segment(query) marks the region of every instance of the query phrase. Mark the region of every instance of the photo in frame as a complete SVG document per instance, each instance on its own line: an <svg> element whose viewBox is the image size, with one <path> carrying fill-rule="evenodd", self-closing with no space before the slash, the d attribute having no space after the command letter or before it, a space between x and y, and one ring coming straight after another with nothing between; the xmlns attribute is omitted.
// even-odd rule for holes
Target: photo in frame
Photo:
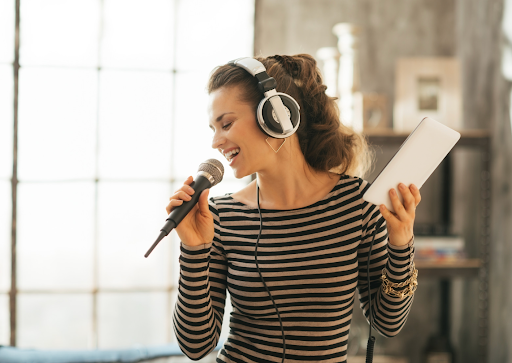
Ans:
<svg viewBox="0 0 512 363"><path fill-rule="evenodd" d="M396 76L393 129L398 132L411 132L424 117L430 117L457 131L462 128L462 108L460 76L460 68L459 61L455 58L441 57L433 58L401 58L396 61Z"/></svg>

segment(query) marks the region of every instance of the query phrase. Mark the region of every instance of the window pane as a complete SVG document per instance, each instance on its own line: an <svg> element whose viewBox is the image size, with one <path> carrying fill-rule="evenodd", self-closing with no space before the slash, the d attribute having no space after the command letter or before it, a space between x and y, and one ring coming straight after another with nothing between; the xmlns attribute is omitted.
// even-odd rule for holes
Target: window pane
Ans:
<svg viewBox="0 0 512 363"><path fill-rule="evenodd" d="M195 177L200 163L210 158L218 159L224 166L224 175L222 183L212 189L212 196L216 195L218 189L224 189L225 181L236 181L233 172L224 156L216 150L211 148L213 133L208 126L209 121L207 113L208 96L205 89L208 78L208 73L202 72L183 72L176 75L176 89L180 91L176 95L176 110L173 142L174 152L174 174L179 187L190 174ZM240 186L245 185L250 181L250 177L242 179ZM195 97L189 97L192 93Z"/></svg>
<svg viewBox="0 0 512 363"><path fill-rule="evenodd" d="M60 294L44 295L19 293L18 298L17 325L17 346L21 348L50 349L93 349L92 330L92 296L88 294L76 294L68 295Z"/></svg>
<svg viewBox="0 0 512 363"><path fill-rule="evenodd" d="M173 1L163 0L105 0L104 5L104 17L103 38L101 52L102 66L111 67L123 67L172 69L174 16L173 11Z"/></svg>
<svg viewBox="0 0 512 363"><path fill-rule="evenodd" d="M113 182L99 182L98 202L99 274L99 284L101 288L120 288L159 287L164 288L169 285L169 260L170 242L167 237L162 240L147 259L143 256L158 236L167 216L165 209L170 196L169 183Z"/></svg>
<svg viewBox="0 0 512 363"><path fill-rule="evenodd" d="M19 180L51 180L81 178L94 178L95 172L95 144L97 111L97 72L89 70L57 69L21 68L20 73L19 148Z"/></svg>
<svg viewBox="0 0 512 363"><path fill-rule="evenodd" d="M59 288L78 289L91 289L93 285L94 202L95 190L94 183L80 183L52 183L32 184L20 183L18 198L18 238L17 242L18 266L18 289L55 289Z"/></svg>
<svg viewBox="0 0 512 363"><path fill-rule="evenodd" d="M100 0L76 0L72 1L64 0L22 0L21 5L21 16L20 64L25 65L65 65L96 66L98 59L98 49L100 5Z"/></svg>
<svg viewBox="0 0 512 363"><path fill-rule="evenodd" d="M14 54L14 48L15 14L15 0L2 0L0 3L0 62L4 62L9 63L13 62Z"/></svg>
<svg viewBox="0 0 512 363"><path fill-rule="evenodd" d="M0 292L7 292L10 288L11 266L11 234L12 212L12 201L11 184L6 181L0 181L0 200L2 201L0 204Z"/></svg>
<svg viewBox="0 0 512 363"><path fill-rule="evenodd" d="M179 262L180 250L180 238L174 230L166 237L168 240L169 248L171 251L171 255L172 257L169 265L171 273L171 284L175 287L177 287L179 282L180 268Z"/></svg>
<svg viewBox="0 0 512 363"><path fill-rule="evenodd" d="M9 296L6 294L0 294L0 345L10 345L10 322L9 301Z"/></svg>
<svg viewBox="0 0 512 363"><path fill-rule="evenodd" d="M177 70L207 69L209 72L213 67L224 64L233 59L245 56L251 56L253 52L254 0L188 0L179 2L177 48L176 52Z"/></svg>
<svg viewBox="0 0 512 363"><path fill-rule="evenodd" d="M190 175L195 176L200 163L210 158L214 158L220 161L223 156L217 151L211 148L213 134L212 130L208 127L208 119L207 110L208 96L205 89L208 78L208 72L187 72L176 74L176 111L175 113L173 143L174 155L173 170L175 176L180 183Z"/></svg>
<svg viewBox="0 0 512 363"><path fill-rule="evenodd" d="M12 165L13 115L13 68L9 65L0 65L0 146L0 179L12 177Z"/></svg>
<svg viewBox="0 0 512 363"><path fill-rule="evenodd" d="M172 78L171 73L148 72L112 71L102 71L101 75L100 88L99 173L101 178L137 178L141 179L156 178L170 178L171 122L171 100Z"/></svg>
<svg viewBox="0 0 512 363"><path fill-rule="evenodd" d="M156 292L154 293L100 293L98 296L98 336L100 349L123 348L128 348L136 346L155 345L164 344L168 341L167 330L167 324L170 319L168 305L168 298L166 292Z"/></svg>

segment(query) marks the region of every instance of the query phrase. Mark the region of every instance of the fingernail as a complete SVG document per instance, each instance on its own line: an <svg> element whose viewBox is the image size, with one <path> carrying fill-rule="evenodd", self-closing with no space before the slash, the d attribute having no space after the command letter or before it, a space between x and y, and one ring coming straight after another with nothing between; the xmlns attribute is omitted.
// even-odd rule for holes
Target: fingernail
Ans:
<svg viewBox="0 0 512 363"><path fill-rule="evenodd" d="M191 187L188 188L189 192L189 193L194 194L195 192L195 190Z"/></svg>
<svg viewBox="0 0 512 363"><path fill-rule="evenodd" d="M399 186L399 188L403 190L404 188L405 190L405 185L402 183L400 183Z"/></svg>
<svg viewBox="0 0 512 363"><path fill-rule="evenodd" d="M396 195L396 192L393 188L390 193L393 195Z"/></svg>

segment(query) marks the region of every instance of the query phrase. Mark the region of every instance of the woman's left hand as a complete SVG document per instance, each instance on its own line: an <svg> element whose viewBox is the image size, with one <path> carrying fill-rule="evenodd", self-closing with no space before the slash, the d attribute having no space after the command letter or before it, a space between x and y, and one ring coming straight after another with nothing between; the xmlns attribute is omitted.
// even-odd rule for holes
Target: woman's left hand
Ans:
<svg viewBox="0 0 512 363"><path fill-rule="evenodd" d="M399 246L409 243L413 236L413 228L415 217L416 206L421 202L421 196L419 190L414 184L411 184L409 188L401 182L398 187L405 203L402 204L399 199L395 189L391 189L389 193L393 207L395 211L394 213L388 210L384 204L380 205L380 211L387 223L389 244Z"/></svg>

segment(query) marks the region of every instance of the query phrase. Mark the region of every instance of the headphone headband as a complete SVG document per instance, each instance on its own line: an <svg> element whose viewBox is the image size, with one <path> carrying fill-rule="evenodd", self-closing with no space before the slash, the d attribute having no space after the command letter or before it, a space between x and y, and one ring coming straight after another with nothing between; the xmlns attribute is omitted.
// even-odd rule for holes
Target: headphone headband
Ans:
<svg viewBox="0 0 512 363"><path fill-rule="evenodd" d="M239 58L229 62L229 63L240 67L244 69L253 76L258 79L258 87L261 92L265 94L267 92L277 87L277 84L274 78L271 77L267 74L266 69L262 63L253 58L244 57L246 58Z"/></svg>
<svg viewBox="0 0 512 363"><path fill-rule="evenodd" d="M256 59L248 57L233 60L227 63L244 69L258 80L258 88L264 94L264 98L258 106L257 117L258 122L262 130L268 135L275 138L285 138L291 136L298 128L300 121L299 105L292 97L286 94L276 92L277 83L274 78L270 77L267 73L264 65Z"/></svg>
<svg viewBox="0 0 512 363"><path fill-rule="evenodd" d="M260 73L265 72L266 72L266 69L262 63L253 58L247 57L242 57L228 62L229 64L233 64L242 68L243 68L253 76L255 76Z"/></svg>

